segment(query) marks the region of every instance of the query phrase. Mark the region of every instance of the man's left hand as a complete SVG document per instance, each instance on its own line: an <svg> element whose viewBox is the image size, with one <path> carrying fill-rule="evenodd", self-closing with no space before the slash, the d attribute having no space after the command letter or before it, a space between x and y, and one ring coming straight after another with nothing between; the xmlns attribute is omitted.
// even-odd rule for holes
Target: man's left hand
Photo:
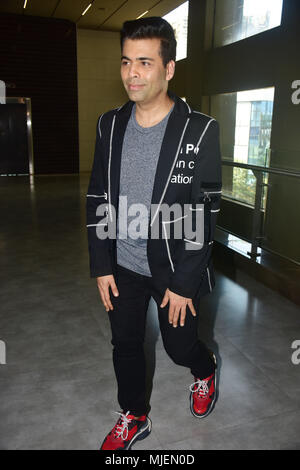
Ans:
<svg viewBox="0 0 300 470"><path fill-rule="evenodd" d="M169 308L169 323L173 325L173 327L177 327L178 320L180 317L180 326L184 326L186 314L186 306L188 305L190 309L193 316L196 316L196 312L192 302L192 298L186 298L175 293L174 293L167 288L160 307L163 308L170 301Z"/></svg>

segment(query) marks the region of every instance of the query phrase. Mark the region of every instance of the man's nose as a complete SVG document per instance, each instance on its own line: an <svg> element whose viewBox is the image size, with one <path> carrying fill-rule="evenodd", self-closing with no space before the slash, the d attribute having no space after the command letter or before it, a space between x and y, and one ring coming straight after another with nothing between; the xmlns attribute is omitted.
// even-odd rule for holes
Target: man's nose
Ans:
<svg viewBox="0 0 300 470"><path fill-rule="evenodd" d="M131 64L130 67L129 72L129 76L132 77L137 77L139 75L138 68L136 64Z"/></svg>

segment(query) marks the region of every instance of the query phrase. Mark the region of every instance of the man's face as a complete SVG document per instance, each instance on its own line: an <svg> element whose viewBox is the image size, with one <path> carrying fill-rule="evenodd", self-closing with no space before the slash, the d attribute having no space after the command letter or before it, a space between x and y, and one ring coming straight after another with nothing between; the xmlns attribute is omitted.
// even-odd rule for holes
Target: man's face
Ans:
<svg viewBox="0 0 300 470"><path fill-rule="evenodd" d="M125 88L128 94L129 99L135 102L144 104L154 102L159 95L167 93L168 81L174 76L175 65L175 61L170 61L165 68L163 64L161 56L159 55L160 47L160 39L156 38L150 39L135 39L137 40L126 39L123 44L121 63L121 77Z"/></svg>

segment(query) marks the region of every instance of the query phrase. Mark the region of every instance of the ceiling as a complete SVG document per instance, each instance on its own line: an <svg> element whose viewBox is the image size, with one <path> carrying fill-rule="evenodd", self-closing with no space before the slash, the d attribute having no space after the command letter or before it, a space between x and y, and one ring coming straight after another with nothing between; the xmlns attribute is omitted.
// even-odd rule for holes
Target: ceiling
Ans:
<svg viewBox="0 0 300 470"><path fill-rule="evenodd" d="M163 16L184 2L186 0L41 0L27 0L26 8L24 9L24 0L0 0L0 13L8 13L65 19L76 23L78 28L98 30L103 30L120 31L124 21L136 18L147 10L150 11L143 17L152 16ZM91 2L93 4L83 17L82 13Z"/></svg>

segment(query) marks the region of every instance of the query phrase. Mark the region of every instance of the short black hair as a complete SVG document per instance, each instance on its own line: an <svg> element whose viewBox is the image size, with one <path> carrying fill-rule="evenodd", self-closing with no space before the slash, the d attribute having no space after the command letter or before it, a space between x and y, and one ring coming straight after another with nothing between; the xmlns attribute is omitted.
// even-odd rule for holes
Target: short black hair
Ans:
<svg viewBox="0 0 300 470"><path fill-rule="evenodd" d="M120 35L121 50L122 50L125 39L144 39L157 38L161 40L160 54L165 68L170 60L176 60L176 51L177 43L174 31L171 25L167 21L160 17L147 17L134 20L130 20L123 23L122 29Z"/></svg>

